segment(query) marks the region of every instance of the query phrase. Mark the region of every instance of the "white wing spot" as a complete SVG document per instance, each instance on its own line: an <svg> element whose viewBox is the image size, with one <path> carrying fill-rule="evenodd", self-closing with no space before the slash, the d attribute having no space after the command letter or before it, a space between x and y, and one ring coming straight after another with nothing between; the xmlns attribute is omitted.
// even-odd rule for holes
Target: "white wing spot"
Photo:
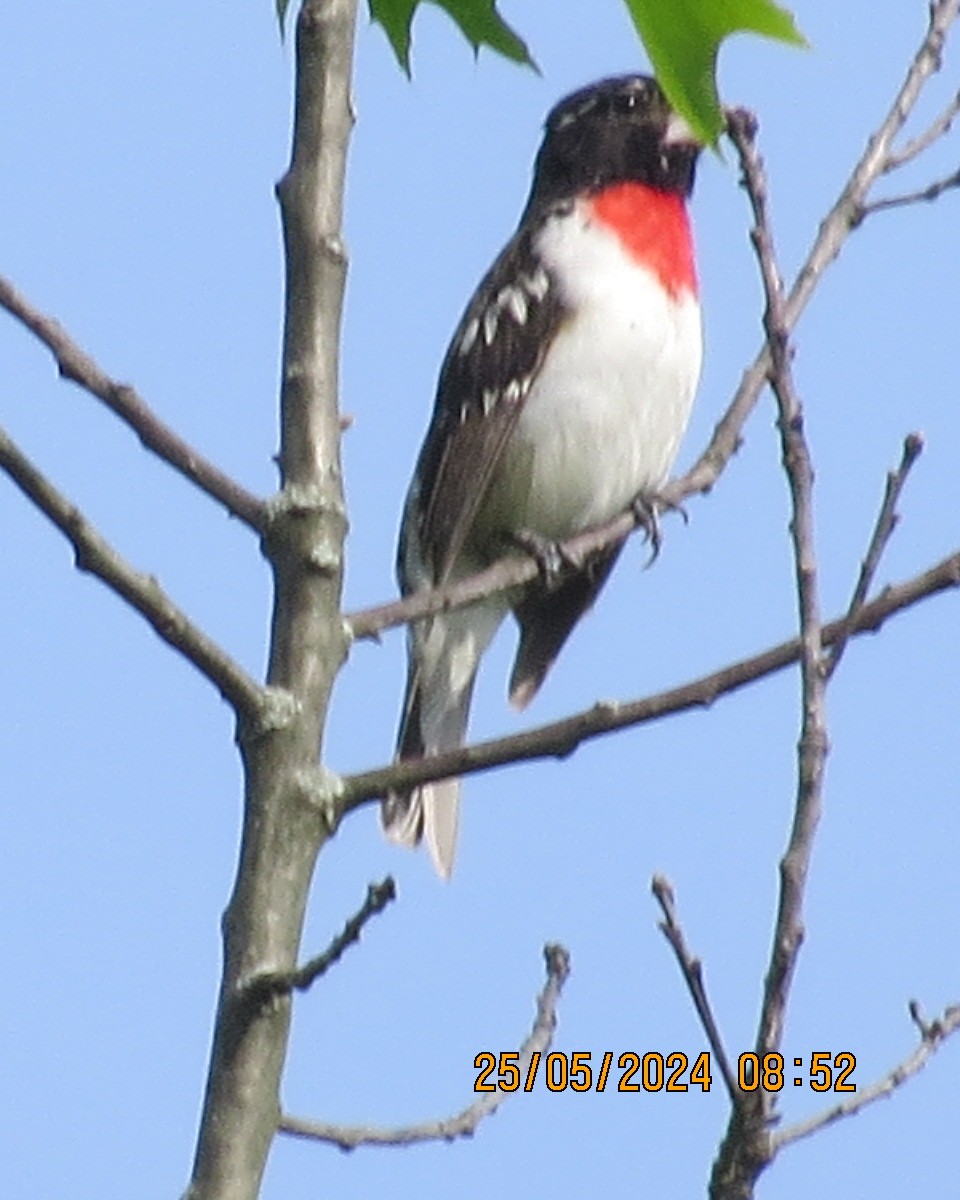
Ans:
<svg viewBox="0 0 960 1200"><path fill-rule="evenodd" d="M518 324L522 326L526 321L528 313L528 303L524 292L518 287L504 288L502 296L505 292L505 305Z"/></svg>
<svg viewBox="0 0 960 1200"><path fill-rule="evenodd" d="M492 411L496 405L498 398L498 391L494 388L489 388L483 390L482 399L482 406L484 415L488 416Z"/></svg>
<svg viewBox="0 0 960 1200"><path fill-rule="evenodd" d="M504 402L511 404L515 404L520 400L522 393L522 389L521 382L516 379L512 379L504 391L503 396Z"/></svg>
<svg viewBox="0 0 960 1200"><path fill-rule="evenodd" d="M477 318L473 318L466 326L461 337L458 349L458 353L463 356L469 353L475 342L479 332L479 322Z"/></svg>
<svg viewBox="0 0 960 1200"><path fill-rule="evenodd" d="M550 284L549 276L544 268L539 267L531 274L523 277L522 283L527 292L535 302L542 301L549 290Z"/></svg>
<svg viewBox="0 0 960 1200"><path fill-rule="evenodd" d="M483 319L483 334L485 343L489 346L492 345L496 332L499 312L495 304L489 307L484 314Z"/></svg>

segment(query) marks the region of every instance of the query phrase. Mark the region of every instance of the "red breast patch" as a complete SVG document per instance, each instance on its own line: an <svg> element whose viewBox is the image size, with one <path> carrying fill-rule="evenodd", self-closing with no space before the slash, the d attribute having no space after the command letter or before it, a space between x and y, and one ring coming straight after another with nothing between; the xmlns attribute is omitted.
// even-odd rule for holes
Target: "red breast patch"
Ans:
<svg viewBox="0 0 960 1200"><path fill-rule="evenodd" d="M697 295L698 286L691 231L684 199L679 194L660 190L635 182L626 182L609 187L595 195L589 202L592 215L596 221L616 234L627 251L639 262L653 271L670 294L676 296L685 291Z"/></svg>

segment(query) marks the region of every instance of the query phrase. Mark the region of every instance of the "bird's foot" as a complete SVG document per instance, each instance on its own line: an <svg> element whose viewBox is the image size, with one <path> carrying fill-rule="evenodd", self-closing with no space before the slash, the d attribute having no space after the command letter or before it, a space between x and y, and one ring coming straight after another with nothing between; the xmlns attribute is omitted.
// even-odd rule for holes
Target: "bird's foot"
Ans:
<svg viewBox="0 0 960 1200"><path fill-rule="evenodd" d="M644 491L635 496L630 508L636 523L644 532L645 537L651 548L650 558L645 565L649 568L658 557L663 543L659 519L660 513L664 511L676 511L682 516L684 523L688 523L688 514L681 504L664 499L659 493Z"/></svg>
<svg viewBox="0 0 960 1200"><path fill-rule="evenodd" d="M520 549L531 556L537 563L543 583L548 590L555 588L561 581L567 570L578 565L564 551L561 544L533 531L527 530L517 530L510 534L510 540Z"/></svg>

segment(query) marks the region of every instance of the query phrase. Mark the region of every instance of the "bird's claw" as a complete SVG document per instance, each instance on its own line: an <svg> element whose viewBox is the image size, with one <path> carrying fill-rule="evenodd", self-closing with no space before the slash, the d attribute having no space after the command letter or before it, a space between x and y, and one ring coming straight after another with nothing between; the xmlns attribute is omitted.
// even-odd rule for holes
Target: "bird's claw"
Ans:
<svg viewBox="0 0 960 1200"><path fill-rule="evenodd" d="M662 537L659 520L660 513L664 511L678 512L686 525L689 521L688 514L682 504L668 500L658 494L643 492L637 495L631 505L631 511L638 527L643 529L646 539L651 544L651 555L645 566L650 567L659 555L662 544Z"/></svg>
<svg viewBox="0 0 960 1200"><path fill-rule="evenodd" d="M556 587L567 569L576 565L564 552L562 546L557 542L530 530L516 530L510 536L515 545L529 555L536 561L544 585L550 590Z"/></svg>
<svg viewBox="0 0 960 1200"><path fill-rule="evenodd" d="M659 503L657 499L644 492L636 496L631 504L630 509L637 526L643 530L646 541L651 545L651 553L645 567L650 567L659 555L662 543L662 538L659 521Z"/></svg>

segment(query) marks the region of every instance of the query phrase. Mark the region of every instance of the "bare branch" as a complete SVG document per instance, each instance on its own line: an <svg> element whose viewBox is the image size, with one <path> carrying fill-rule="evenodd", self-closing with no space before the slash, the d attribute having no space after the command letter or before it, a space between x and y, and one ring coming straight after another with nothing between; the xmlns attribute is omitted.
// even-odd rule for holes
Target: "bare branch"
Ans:
<svg viewBox="0 0 960 1200"><path fill-rule="evenodd" d="M272 707L270 692L259 684L201 629L192 622L163 591L155 577L138 572L114 549L82 513L45 476L0 428L0 465L22 491L66 537L73 547L77 569L97 577L145 618L162 640L179 652L213 683L241 720L256 726L262 723L266 710Z"/></svg>
<svg viewBox="0 0 960 1200"><path fill-rule="evenodd" d="M960 168L949 175L932 183L925 188L895 196L883 198L864 205L860 211L860 220L881 211L920 203L936 201L945 191L960 187Z"/></svg>
<svg viewBox="0 0 960 1200"><path fill-rule="evenodd" d="M651 889L665 917L659 926L673 951L707 1037L713 1054L719 1065L732 1103L738 1104L742 1095L728 1058L706 991L701 960L690 954L677 916L674 891L668 880L663 875L655 875L652 880Z"/></svg>
<svg viewBox="0 0 960 1200"><path fill-rule="evenodd" d="M482 1093L479 1099L454 1116L393 1129L386 1129L369 1126L344 1126L317 1122L286 1115L280 1118L279 1130L289 1135L324 1142L350 1151L361 1145L400 1146L421 1142L446 1141L472 1136L481 1122L497 1110L510 1093L498 1089ZM557 1005L570 970L569 953L560 944L548 944L544 949L547 976L545 984L537 999L537 1012L531 1032L520 1048L517 1068L525 1091L531 1090L541 1056L549 1049L557 1023Z"/></svg>
<svg viewBox="0 0 960 1200"><path fill-rule="evenodd" d="M824 766L828 749L825 712L826 671L823 656L824 638L819 608L812 502L813 470L804 432L802 407L793 381L789 337L796 315L813 286L816 266L823 268L834 259L850 230L864 218L868 191L887 164L889 149L927 77L938 67L945 33L957 14L957 0L933 0L927 33L891 112L869 145L837 204L822 225L813 250L787 299L776 263L768 212L766 177L755 145L756 121L746 113L731 113L728 131L737 148L754 219L751 237L757 254L766 302L764 318L769 380L777 401L783 461L791 493L792 517L790 526L799 607L802 708L796 800L788 847L780 865L780 893L756 1041L757 1053L763 1055L780 1047L791 984L804 934L802 909L814 838L821 811ZM756 1180L775 1154L769 1128L775 1117L775 1095L761 1090L746 1096L735 1107L711 1174L710 1195L715 1200L752 1196Z"/></svg>
<svg viewBox="0 0 960 1200"><path fill-rule="evenodd" d="M132 387L112 380L70 337L56 320L35 308L7 279L0 277L0 305L32 332L53 354L61 377L76 383L102 402L134 430L142 444L222 505L231 514L259 533L266 529L266 507L263 501L249 492L205 458L159 418Z"/></svg>
<svg viewBox="0 0 960 1200"><path fill-rule="evenodd" d="M835 204L821 224L813 246L787 298L785 318L791 330L816 287L824 271L838 256L851 230L859 224L863 208L870 190L883 173L890 158L892 146L912 112L926 83L940 69L944 42L960 11L960 0L932 0L929 7L928 24L923 38L911 62L904 80L884 120L869 138L865 149Z"/></svg>
<svg viewBox="0 0 960 1200"><path fill-rule="evenodd" d="M357 611L346 616L345 621L354 639L375 638L381 631L425 617L463 607L503 590L528 582L537 577L540 568L533 557L517 553L499 560L486 569L460 581L437 589L421 591L396 601ZM560 562L558 583L598 551L623 537L637 527L637 517L628 510L604 524L584 531L560 544Z"/></svg>
<svg viewBox="0 0 960 1200"><path fill-rule="evenodd" d="M798 747L798 772L794 816L788 847L780 866L779 901L756 1038L757 1054L762 1057L780 1047L791 984L803 936L802 909L814 837L821 810L823 772L828 747L825 710L825 678L822 668L823 644L818 590L813 511L813 468L804 432L802 406L794 383L783 284L776 260L767 202L767 179L756 145L756 122L740 113L728 127L737 150L754 219L751 237L758 260L765 298L764 325L770 360L769 381L777 402L782 458L790 492L792 513L790 524L800 628L801 725ZM773 1155L768 1130L775 1116L777 1095L762 1089L742 1095L732 1115L711 1175L716 1196L752 1193L753 1185Z"/></svg>
<svg viewBox="0 0 960 1200"><path fill-rule="evenodd" d="M403 790L424 782L475 773L511 763L548 757L567 758L585 741L628 727L649 723L683 711L711 705L716 699L798 662L801 651L800 638L795 638L688 683L650 697L624 702L599 702L590 709L519 734L480 743L422 759L407 760L342 778L339 805L344 814L393 790ZM960 550L919 575L883 590L879 596L858 611L852 631L854 635L877 631L887 619L927 597L960 585ZM832 645L847 627L846 616L822 627L823 646Z"/></svg>
<svg viewBox="0 0 960 1200"><path fill-rule="evenodd" d="M915 1051L875 1083L859 1091L848 1100L829 1108L805 1121L785 1128L773 1135L773 1148L775 1153L784 1147L805 1138L842 1119L856 1115L865 1108L878 1100L889 1097L908 1080L920 1072L951 1035L960 1029L960 1005L949 1006L940 1017L929 1023L917 1019L918 1012L915 1000L911 1005L911 1015L921 1031L920 1041Z"/></svg>
<svg viewBox="0 0 960 1200"><path fill-rule="evenodd" d="M890 148L913 109L925 83L939 68L944 39L957 17L960 0L932 0L926 33L911 63L905 79L880 127L869 137L867 145L833 207L821 223L816 238L786 298L782 321L787 332L792 332L827 269L838 256L851 231L858 225L861 208L889 158ZM741 431L765 383L770 364L768 347L764 344L746 372L730 405L715 430L709 445L687 476L664 489L667 498L675 501L710 489L739 445Z"/></svg>
<svg viewBox="0 0 960 1200"><path fill-rule="evenodd" d="M379 883L370 884L363 905L345 924L343 930L333 938L328 948L296 969L286 972L274 972L254 977L247 986L251 1003L261 1003L274 996L307 990L338 961L349 947L359 943L363 928L372 917L381 913L396 897L396 886L392 876L388 876Z"/></svg>
<svg viewBox="0 0 960 1200"><path fill-rule="evenodd" d="M918 157L949 132L960 110L960 91L959 89L950 102L924 132L909 141L899 150L891 150L887 157L884 168L884 172L891 172Z"/></svg>
<svg viewBox="0 0 960 1200"><path fill-rule="evenodd" d="M792 508L791 531L801 631L802 720L798 752L798 781L794 821L788 849L781 866L781 889L770 967L766 981L757 1044L758 1053L765 1054L779 1048L790 984L803 935L802 904L815 830L820 814L823 770L827 748L821 626L816 569L812 495L813 469L803 430L803 413L791 371L791 350L784 315L784 295L775 255L767 205L767 184L763 165L756 148L754 123L732 122L730 132L738 151L755 222L751 235L758 257L766 301L764 321L771 358L770 381L777 400L783 461L789 484Z"/></svg>
<svg viewBox="0 0 960 1200"><path fill-rule="evenodd" d="M288 995L256 1007L242 1002L251 977L296 969L305 909L318 853L329 832L327 803L316 803L316 763L321 754L331 687L348 651L341 616L343 544L346 527L340 458L339 349L347 261L341 238L347 151L353 122L351 97L357 0L303 0L296 20L296 75L292 150L289 168L277 186L284 240L285 296L280 406L280 495L270 504L270 522L262 545L273 569L274 593L267 681L295 698L295 717L287 729L242 745L245 774L245 812L236 881L224 919L224 964L205 1096L188 1200L255 1200L276 1132L281 1078L289 1037L291 1005Z"/></svg>
<svg viewBox="0 0 960 1200"><path fill-rule="evenodd" d="M883 499L865 557L863 561L848 609L848 622L865 602L885 548L899 520L896 506L910 471L923 449L923 439L920 433L910 433L904 440L901 462L895 471L888 472ZM828 680L835 671L845 651L849 638L842 635L833 646L825 667Z"/></svg>

